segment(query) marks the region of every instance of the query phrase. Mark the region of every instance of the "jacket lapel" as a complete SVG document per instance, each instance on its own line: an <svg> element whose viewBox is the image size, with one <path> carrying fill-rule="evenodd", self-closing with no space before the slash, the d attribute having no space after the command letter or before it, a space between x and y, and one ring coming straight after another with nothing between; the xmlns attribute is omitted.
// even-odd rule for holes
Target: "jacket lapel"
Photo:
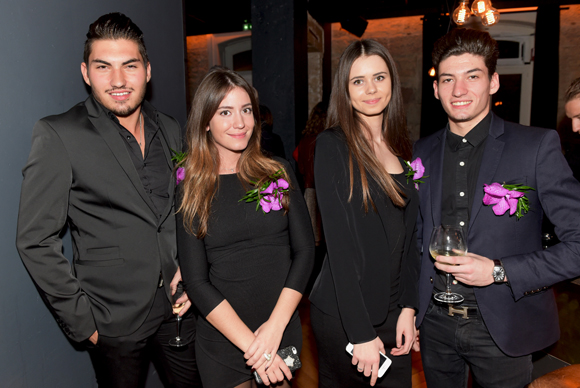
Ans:
<svg viewBox="0 0 580 388"><path fill-rule="evenodd" d="M429 181L430 183L430 195L431 201L432 217L434 224L433 226L437 226L441 224L441 212L442 190L443 161L444 149L446 138L447 129L444 129L436 138L432 145L432 149L430 157L430 165L431 173L426 168L426 174L430 175Z"/></svg>
<svg viewBox="0 0 580 388"><path fill-rule="evenodd" d="M470 230L479 212L483 205L483 200L484 192L483 190L484 184L491 184L494 177L500 161L505 143L498 139L504 132L504 121L496 115L492 113L492 120L489 133L486 144L479 171L473 203L471 212L469 228Z"/></svg>
<svg viewBox="0 0 580 388"><path fill-rule="evenodd" d="M172 155L171 149L180 152L179 146L171 143L170 140L171 138L168 133L161 119L157 120L162 136L161 141L166 158L168 164L171 170L173 171L173 163L171 159ZM175 175L172 171L172 174L169 183L168 191L169 197L166 207L163 212L162 220L167 216L173 205L174 194L176 185Z"/></svg>
<svg viewBox="0 0 580 388"><path fill-rule="evenodd" d="M89 114L89 118L95 129L102 137L110 149L112 153L126 174L140 196L155 215L155 208L152 202L146 194L139 176L129 155L125 145L120 137L118 130L113 122L97 104L91 96L86 100L85 104Z"/></svg>

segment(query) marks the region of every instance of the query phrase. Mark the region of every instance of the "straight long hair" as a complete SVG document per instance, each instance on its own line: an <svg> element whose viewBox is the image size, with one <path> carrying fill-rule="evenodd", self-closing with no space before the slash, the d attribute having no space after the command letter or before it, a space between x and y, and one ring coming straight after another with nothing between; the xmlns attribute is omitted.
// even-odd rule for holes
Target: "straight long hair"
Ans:
<svg viewBox="0 0 580 388"><path fill-rule="evenodd" d="M358 112L353 108L349 92L349 82L351 67L359 57L376 55L383 59L389 69L391 84L391 99L383 113L382 135L393 154L409 161L412 153L412 148L406 124L400 81L394 60L386 48L374 40L366 39L351 43L346 49L341 56L334 80L329 106L327 128L340 127L344 133L349 152L350 189L349 202L352 198L354 182L354 171L353 160L357 164L361 180L364 208L367 213L369 202L376 211L376 207L370 195L367 173L374 179L395 205L404 206L404 194L402 190L378 160L364 132L370 130L366 125Z"/></svg>
<svg viewBox="0 0 580 388"><path fill-rule="evenodd" d="M246 149L242 152L237 165L239 179L245 187L254 186L250 181L258 182L257 186L261 186L266 181L270 175L283 168L282 164L263 155L260 146L260 120L258 102L253 88L238 74L226 68L217 68L212 70L204 77L195 94L188 119L186 134L187 157L180 163L185 170L185 178L180 184L182 188L182 200L178 211L183 213L184 225L187 231L199 238L204 238L207 233L211 209L211 204L219 188L219 177L220 161L219 152L214 142L211 132L207 130L210 122L224 98L235 88L242 88L250 97L254 122L254 127ZM285 195L281 201L286 212L289 205L289 197ZM285 171L284 178L291 183ZM198 222L197 228L194 228L194 220Z"/></svg>

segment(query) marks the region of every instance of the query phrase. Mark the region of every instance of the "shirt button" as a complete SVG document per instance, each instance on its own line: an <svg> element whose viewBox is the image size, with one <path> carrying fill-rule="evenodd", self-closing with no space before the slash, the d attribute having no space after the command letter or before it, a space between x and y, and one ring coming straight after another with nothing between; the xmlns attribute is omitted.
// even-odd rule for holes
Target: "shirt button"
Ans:
<svg viewBox="0 0 580 388"><path fill-rule="evenodd" d="M464 166L465 164L462 160L459 164L460 166Z"/></svg>
<svg viewBox="0 0 580 388"><path fill-rule="evenodd" d="M127 136L127 140L130 140L130 136Z"/></svg>
<svg viewBox="0 0 580 388"><path fill-rule="evenodd" d="M460 192L459 194L462 198L465 194L464 192Z"/></svg>
<svg viewBox="0 0 580 388"><path fill-rule="evenodd" d="M466 224L462 221L459 222L460 226L462 226L462 227Z"/></svg>
<svg viewBox="0 0 580 388"><path fill-rule="evenodd" d="M152 192L152 189L149 189L149 194L153 193Z"/></svg>
<svg viewBox="0 0 580 388"><path fill-rule="evenodd" d="M467 141L464 137L462 140L463 143L467 143Z"/></svg>

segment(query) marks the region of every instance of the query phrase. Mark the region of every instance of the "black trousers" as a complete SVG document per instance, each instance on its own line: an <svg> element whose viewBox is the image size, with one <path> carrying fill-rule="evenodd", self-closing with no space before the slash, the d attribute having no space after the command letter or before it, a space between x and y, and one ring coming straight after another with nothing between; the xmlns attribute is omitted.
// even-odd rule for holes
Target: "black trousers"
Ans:
<svg viewBox="0 0 580 388"><path fill-rule="evenodd" d="M349 342L340 320L324 313L311 303L311 323L315 338L318 351L319 367L319 388L352 388L357 387L366 388L370 387L370 378L357 371L357 367L352 364L352 357L344 350ZM387 357L392 360L392 364L383 377L377 380L375 387L408 388L412 387L412 362L410 354L395 357L389 354L391 349L396 346L396 325L401 309L397 306L389 311L386 321L382 324L375 327L378 337L383 341Z"/></svg>
<svg viewBox="0 0 580 388"><path fill-rule="evenodd" d="M181 337L187 342L189 346L174 348L169 345L169 341L177 335L176 319L172 312L171 305L165 294L164 287L159 287L156 293L154 302L150 312L144 323L135 333L121 337L107 337L100 334L96 346L89 347L89 351L96 375L99 388L144 388L149 364L152 360L163 383L166 388L182 388L201 387L195 356L195 348L194 344L196 320L193 308L184 315L181 325Z"/></svg>
<svg viewBox="0 0 580 388"><path fill-rule="evenodd" d="M459 315L449 316L449 306L431 302L420 328L420 341L422 362L428 388L461 388L467 386L469 369L474 381L474 386L488 388L521 388L531 382L532 366L531 355L512 357L505 354L498 348L489 333L478 311L468 319L464 319Z"/></svg>

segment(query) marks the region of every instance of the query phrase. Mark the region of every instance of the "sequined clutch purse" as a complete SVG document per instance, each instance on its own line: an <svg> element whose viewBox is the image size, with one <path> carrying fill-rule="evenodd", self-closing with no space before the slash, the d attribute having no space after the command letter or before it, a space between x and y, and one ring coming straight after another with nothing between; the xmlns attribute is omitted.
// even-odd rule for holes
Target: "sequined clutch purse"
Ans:
<svg viewBox="0 0 580 388"><path fill-rule="evenodd" d="M297 349L293 346L288 346L287 348L281 349L277 351L278 356L280 356L285 363L287 365L291 372L293 372L298 369L302 366L301 362L299 358ZM255 371L253 371L255 379L258 384L263 384L262 380L258 373Z"/></svg>

